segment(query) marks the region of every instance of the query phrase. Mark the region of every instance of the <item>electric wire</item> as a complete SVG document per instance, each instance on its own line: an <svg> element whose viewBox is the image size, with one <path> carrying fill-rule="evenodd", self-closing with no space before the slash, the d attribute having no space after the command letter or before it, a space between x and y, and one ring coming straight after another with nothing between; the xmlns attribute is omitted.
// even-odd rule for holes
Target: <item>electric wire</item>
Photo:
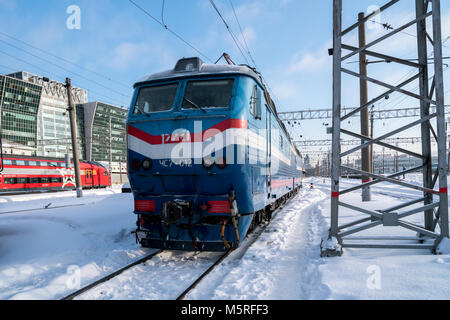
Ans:
<svg viewBox="0 0 450 320"><path fill-rule="evenodd" d="M214 61L211 59L194 46L177 33L170 28L162 22L149 13L148 11L143 8L134 1L132 0L127 0L133 5L140 10L146 15L152 19L157 23L160 25L174 36L184 43L210 62L212 63Z"/></svg>
<svg viewBox="0 0 450 320"><path fill-rule="evenodd" d="M377 103L377 107L380 107L380 104L384 104L381 108L385 109L386 108L390 105L403 103L402 102L409 98L408 96L402 97L403 96L399 96L392 100L391 100L387 102L382 101ZM388 31L390 30L394 30L394 27L388 23L381 23L377 21L373 20L368 20L370 21L377 24L381 25L385 29ZM416 69L412 69L414 70L411 70L396 83L396 85L397 85L401 83L403 79L405 79L414 73ZM417 38L417 36L404 31L399 32L415 38ZM442 41L442 46L447 48L447 46L445 46L445 42L449 40L450 36L449 36ZM410 90L412 91L416 91L419 87L420 86L415 86L415 87ZM428 58L430 58L433 54L433 52L431 52ZM444 72L448 69L448 65L444 70ZM428 80L432 80L433 76L428 79Z"/></svg>
<svg viewBox="0 0 450 320"><path fill-rule="evenodd" d="M131 98L130 96L118 91L108 87L94 80L88 78L78 73L59 65L45 58L43 58L22 48L16 46L4 40L0 39L0 43L1 42L7 45L16 49L45 62L56 67L74 75L85 80L101 87L109 91L126 98Z"/></svg>
<svg viewBox="0 0 450 320"><path fill-rule="evenodd" d="M166 29L167 27L167 26L164 21L164 16L165 4L165 0L162 0L162 5L161 20L162 22L165 27Z"/></svg>
<svg viewBox="0 0 450 320"><path fill-rule="evenodd" d="M216 5L213 0L209 0L209 1L216 12L219 16L220 18L223 22L230 35L236 46L239 50L242 56L248 65L250 65L250 64L245 54L244 55L244 51L241 47L242 44L240 45L238 40L232 31L230 27L224 18L220 11Z"/></svg>
<svg viewBox="0 0 450 320"><path fill-rule="evenodd" d="M0 34L8 38L18 42L43 53L53 57L59 60L72 65L78 68L79 68L96 75L110 81L120 85L127 88L130 88L130 86L113 79L112 78L108 76L80 65L74 62L62 57L47 51L36 46L30 44L20 39L10 35L0 30Z"/></svg>
<svg viewBox="0 0 450 320"><path fill-rule="evenodd" d="M240 32L244 43L243 45L234 34L229 26L218 9L213 0L209 0L218 14L220 18L221 18L234 41L247 63L248 64L248 60L243 53L243 50L241 50L241 46L244 50L244 46L247 52L247 54L252 62L254 67L259 70L259 68L257 65L246 40L245 34L244 34L242 26L239 20L234 6L232 0L229 0L236 21L239 27ZM279 101L278 97L276 96L269 83L262 74L260 74L263 81L267 87L267 88L272 95L275 100Z"/></svg>
<svg viewBox="0 0 450 320"><path fill-rule="evenodd" d="M247 51L247 53L256 69L259 69L252 55L247 42L246 39L246 38L239 20L234 7L232 0L229 0L230 4L232 8L235 19L239 27L240 32L246 49Z"/></svg>
<svg viewBox="0 0 450 320"><path fill-rule="evenodd" d="M259 70L259 67L258 67L249 47L241 24L238 17L234 6L232 0L229 0L236 21L239 27L240 32L248 55L252 62L255 68ZM261 75L262 79L265 83L268 89L271 93L274 98L279 102L279 100L270 86L269 81L264 78L262 74Z"/></svg>
<svg viewBox="0 0 450 320"><path fill-rule="evenodd" d="M0 53L7 56L20 62L28 65L42 72L47 75L51 75L55 77L55 80L59 80L61 83L65 83L64 82L65 77L61 75L54 72L49 71L41 67L29 62L17 57L13 55L11 55L1 50L0 49ZM87 90L97 96L107 100L109 100L104 102L108 102L114 105L128 105L123 103L118 103L109 97L95 91L89 88L86 88Z"/></svg>

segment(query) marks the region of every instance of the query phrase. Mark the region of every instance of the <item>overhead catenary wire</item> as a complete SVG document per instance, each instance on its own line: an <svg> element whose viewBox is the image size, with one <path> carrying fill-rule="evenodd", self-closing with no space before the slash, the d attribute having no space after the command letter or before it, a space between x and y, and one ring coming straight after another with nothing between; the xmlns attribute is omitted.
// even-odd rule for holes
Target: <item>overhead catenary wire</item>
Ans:
<svg viewBox="0 0 450 320"><path fill-rule="evenodd" d="M128 0L128 1L141 11L160 25L165 29L184 43L210 62L211 62L212 64L213 60L207 56L177 33L170 28L161 21L156 18L146 10L139 5L134 1L132 0Z"/></svg>
<svg viewBox="0 0 450 320"><path fill-rule="evenodd" d="M31 66L32 67L42 72L46 75L51 75L53 76L62 83L64 83L65 79L65 77L61 75L51 71L49 71L41 67L29 62L0 50L0 53L18 61ZM89 88L86 88L87 90L95 95L104 99L109 100L103 102L108 102L114 105L127 105L123 103L118 103L109 97L95 91Z"/></svg>
<svg viewBox="0 0 450 320"><path fill-rule="evenodd" d="M386 102L387 101L381 101L377 103L376 104L379 108L382 103L384 108L385 108L389 105L394 103L394 102L398 104L404 101L410 97L402 97L400 96L396 98L398 99L391 100ZM387 31L394 30L395 28L390 24L388 22L382 23L375 20L367 20L369 21L376 24L380 25ZM401 81L402 79L406 78L416 71L416 69L412 69L414 70L411 70L398 81L397 86ZM399 32L401 33L415 38L417 38L417 36L404 31ZM450 39L450 35L442 41L442 46L448 48L443 44ZM416 91L419 87L420 86L415 86L415 87L410 90L412 91ZM428 58L431 58L433 56L433 52L431 52ZM444 72L448 70L450 66L447 66L444 70ZM405 59L411 61L418 60L416 59ZM379 60L381 61L374 61L377 62L389 62L387 61ZM427 80L430 80L434 77L432 76ZM355 62L347 62L350 63L357 63ZM397 100L402 99L399 101Z"/></svg>
<svg viewBox="0 0 450 320"><path fill-rule="evenodd" d="M130 86L119 81L115 80L108 76L80 65L63 57L59 56L36 46L30 44L20 39L10 35L0 30L0 34L8 38L18 42L43 53L53 57L59 60L72 65L76 67L84 70L91 73L103 78L111 82L113 82L127 88L131 87Z"/></svg>
<svg viewBox="0 0 450 320"><path fill-rule="evenodd" d="M165 0L162 0L162 6L161 17L161 21L165 27L166 29L167 27L166 23L165 25L164 16L165 4Z"/></svg>
<svg viewBox="0 0 450 320"><path fill-rule="evenodd" d="M59 65L45 58L39 56L24 49L7 42L7 41L0 39L0 43L1 42L7 45L16 49L45 62L49 64L76 76L85 80L101 87L109 91L126 98L130 98L130 96L111 88L104 85L94 80L88 78L80 74L69 69Z"/></svg>
<svg viewBox="0 0 450 320"><path fill-rule="evenodd" d="M244 42L244 46L234 34L229 25L224 18L220 11L216 5L213 0L209 0L211 4L221 19L228 31L236 46L239 50L244 59L249 66L250 64L244 52L247 48L247 54L252 62L254 67L257 69L259 69L252 55L245 37L242 27L238 18L233 4L231 0L230 0L230 4L234 13L235 18L239 27ZM278 101L279 100L272 89L269 83L262 74L260 74L263 81L267 87L267 89L271 92L273 97ZM245 49L244 47L245 44Z"/></svg>
<svg viewBox="0 0 450 320"><path fill-rule="evenodd" d="M247 42L246 39L244 32L239 20L233 4L232 0L229 0L230 4L232 8L235 19L239 27L240 32L248 55L252 61L253 65L258 69L257 65L252 55Z"/></svg>
<svg viewBox="0 0 450 320"><path fill-rule="evenodd" d="M231 6L233 11L234 16L239 27L240 31L247 53L253 64L256 69L259 69L252 54L247 41L241 24L239 20L234 6L232 0L229 0ZM272 94L276 100L279 100L276 96L269 83L261 74L261 77L266 84L266 85L268 89Z"/></svg>
<svg viewBox="0 0 450 320"><path fill-rule="evenodd" d="M221 19L230 35L236 46L240 52L245 61L246 61L247 65L251 65L250 64L245 54L243 49L241 48L242 44L239 44L239 41L224 18L220 11L216 5L213 0L209 0L209 1L214 9Z"/></svg>

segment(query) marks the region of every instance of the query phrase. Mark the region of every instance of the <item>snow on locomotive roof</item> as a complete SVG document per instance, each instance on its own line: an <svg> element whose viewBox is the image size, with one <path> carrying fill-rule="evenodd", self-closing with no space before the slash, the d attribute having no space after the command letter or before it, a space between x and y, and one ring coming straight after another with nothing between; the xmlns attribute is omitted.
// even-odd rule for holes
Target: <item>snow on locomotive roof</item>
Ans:
<svg viewBox="0 0 450 320"><path fill-rule="evenodd" d="M260 76L253 70L249 67L245 65L225 65L205 64L200 58L197 57L193 58L184 58L178 61L174 69L161 72L150 75L142 79L135 83L134 87L144 83L169 79L188 77L194 75L202 75L233 74L241 74L249 76L254 79L263 87Z"/></svg>

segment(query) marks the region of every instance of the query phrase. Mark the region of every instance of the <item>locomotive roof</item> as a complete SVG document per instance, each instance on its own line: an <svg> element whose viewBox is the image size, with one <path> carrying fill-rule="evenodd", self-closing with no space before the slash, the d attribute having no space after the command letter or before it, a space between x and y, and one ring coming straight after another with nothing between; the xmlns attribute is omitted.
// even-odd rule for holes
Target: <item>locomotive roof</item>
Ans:
<svg viewBox="0 0 450 320"><path fill-rule="evenodd" d="M205 64L200 58L188 58L180 60L175 68L147 76L135 83L134 87L145 83L163 80L173 79L196 76L207 75L231 75L235 74L246 75L253 78L255 80L263 87L264 87L259 75L251 68L246 65L227 65ZM195 68L190 70L182 69L176 69L182 61L194 61Z"/></svg>

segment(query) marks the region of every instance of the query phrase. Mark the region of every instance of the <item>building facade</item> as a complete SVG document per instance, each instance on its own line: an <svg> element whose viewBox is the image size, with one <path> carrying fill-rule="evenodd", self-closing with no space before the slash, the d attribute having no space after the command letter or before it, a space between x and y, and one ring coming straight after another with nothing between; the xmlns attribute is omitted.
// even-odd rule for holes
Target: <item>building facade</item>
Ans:
<svg viewBox="0 0 450 320"><path fill-rule="evenodd" d="M37 130L36 155L40 156L60 158L64 158L66 154L71 154L71 142L70 119L67 111L68 103L67 91L64 83L46 79L41 76L35 75L25 71L19 71L8 76L30 83L36 84L42 88L41 95L37 117ZM88 95L87 90L75 87L72 87L72 95L74 104L85 104L88 100ZM83 140L79 138L79 150L81 159L85 159L85 152ZM77 136L82 137L79 131Z"/></svg>
<svg viewBox="0 0 450 320"><path fill-rule="evenodd" d="M4 154L15 154L33 156L41 156L64 159L67 155L71 158L72 154L72 144L67 92L65 84L23 71L7 75L0 75L0 129L2 134L3 150ZM80 155L80 159L99 162L118 175L117 183L121 182L126 180L126 119L128 110L100 102L94 102L88 103L88 92L84 89L73 87L72 92L73 101L76 108L78 147Z"/></svg>
<svg viewBox="0 0 450 320"><path fill-rule="evenodd" d="M15 153L23 155L33 155L36 149L37 143L38 121L38 115L40 102L42 91L42 87L32 83L19 80L8 76L0 75L0 126L2 130L4 153Z"/></svg>
<svg viewBox="0 0 450 320"><path fill-rule="evenodd" d="M99 102L92 102L80 106L84 115L84 131L86 151L86 159L90 161L95 161L107 164L112 167L126 162L126 119L128 111L126 109Z"/></svg>

